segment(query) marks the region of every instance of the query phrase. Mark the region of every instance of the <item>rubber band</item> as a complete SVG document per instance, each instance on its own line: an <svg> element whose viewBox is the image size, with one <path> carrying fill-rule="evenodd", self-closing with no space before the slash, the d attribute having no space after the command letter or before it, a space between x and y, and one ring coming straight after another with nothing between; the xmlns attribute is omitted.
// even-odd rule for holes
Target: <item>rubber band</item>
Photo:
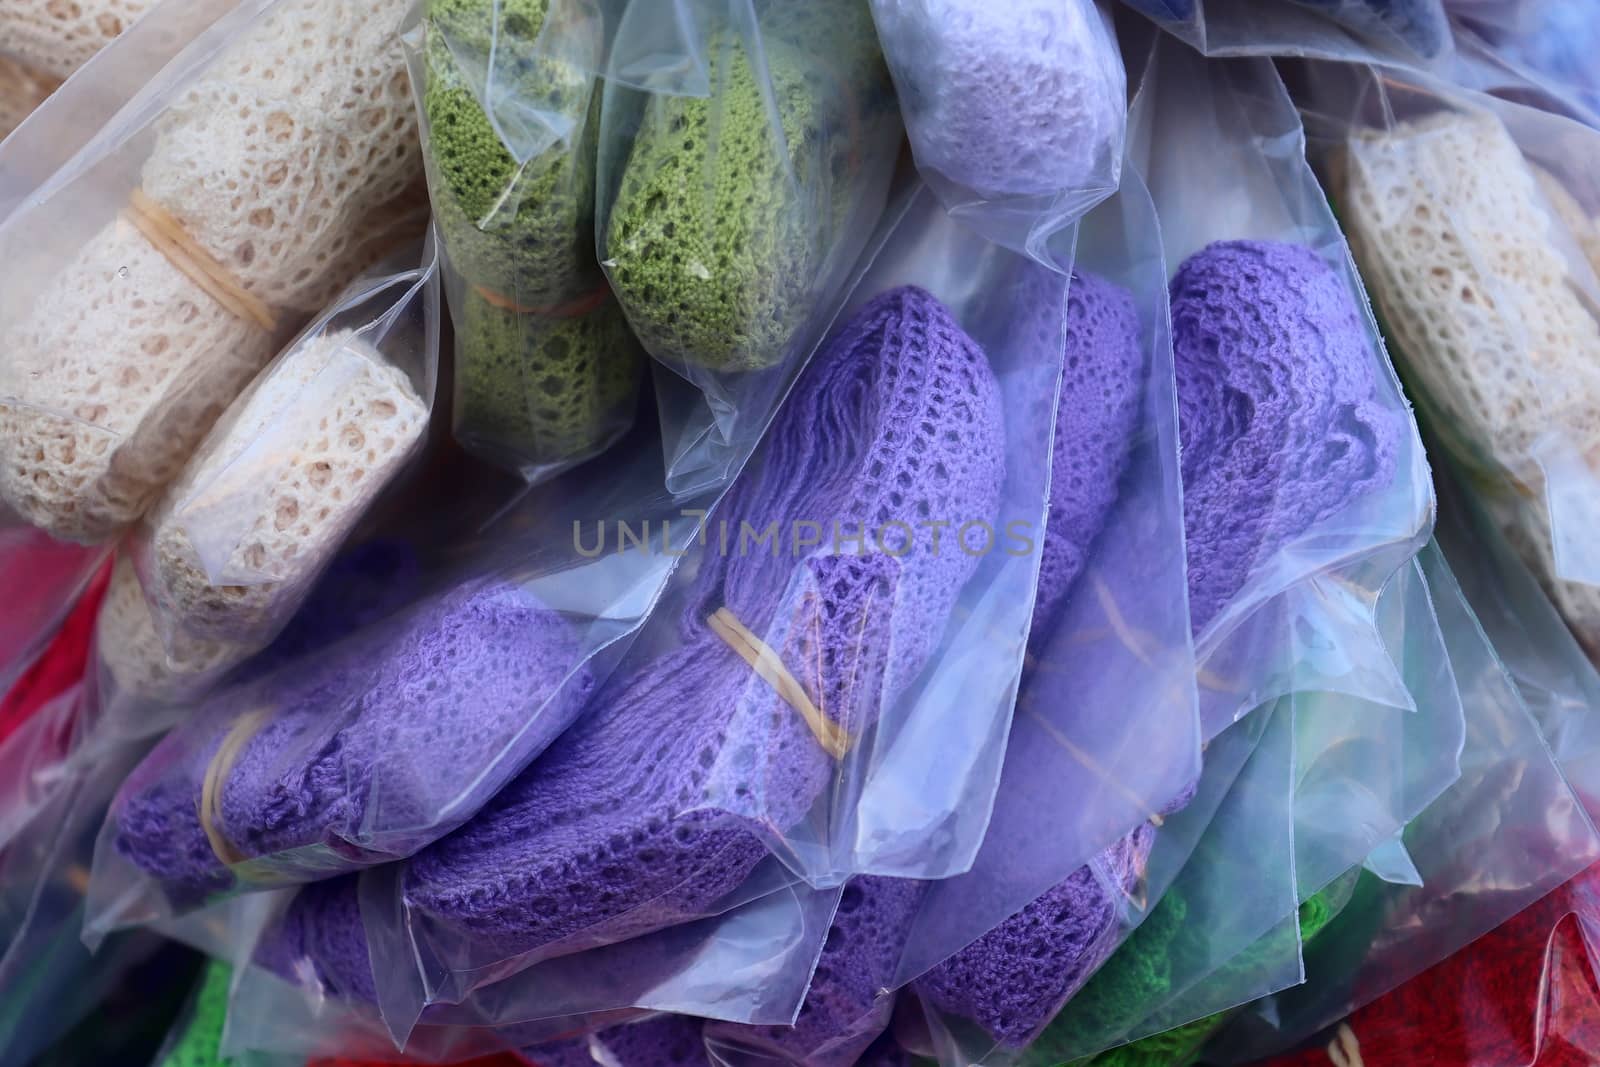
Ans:
<svg viewBox="0 0 1600 1067"><path fill-rule="evenodd" d="M207 766L202 782L198 813L202 827L217 859L226 866L231 866L247 858L227 841L220 828L222 788L226 778L244 747L266 721L268 713L266 709L258 709L239 717L227 733Z"/></svg>
<svg viewBox="0 0 1600 1067"><path fill-rule="evenodd" d="M823 749L836 760L842 759L853 744L850 734L822 712L774 651L745 626L725 605L708 617L708 625L766 681L788 705L800 714Z"/></svg>
<svg viewBox="0 0 1600 1067"><path fill-rule="evenodd" d="M237 317L255 324L270 334L277 331L277 319L270 307L245 289L229 271L188 235L179 221L141 190L137 189L132 192L125 216L173 266L201 288L219 304Z"/></svg>

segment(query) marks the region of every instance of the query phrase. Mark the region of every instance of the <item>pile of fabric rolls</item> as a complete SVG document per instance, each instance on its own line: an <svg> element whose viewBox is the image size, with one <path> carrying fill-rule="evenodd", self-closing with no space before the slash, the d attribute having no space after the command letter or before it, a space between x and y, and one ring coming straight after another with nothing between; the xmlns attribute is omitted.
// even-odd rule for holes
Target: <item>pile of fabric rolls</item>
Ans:
<svg viewBox="0 0 1600 1067"><path fill-rule="evenodd" d="M1600 38L1600 15L1557 0L375 0L0 0L0 813L0 1064L732 1067L1432 1064L1479 1067L1600 1062L1596 879L1600 853L1600 105L1580 43Z"/></svg>

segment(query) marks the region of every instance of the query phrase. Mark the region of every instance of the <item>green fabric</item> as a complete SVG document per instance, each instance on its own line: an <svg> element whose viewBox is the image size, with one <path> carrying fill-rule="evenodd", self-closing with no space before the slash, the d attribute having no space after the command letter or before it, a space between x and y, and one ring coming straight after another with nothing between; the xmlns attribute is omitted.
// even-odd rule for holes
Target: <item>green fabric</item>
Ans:
<svg viewBox="0 0 1600 1067"><path fill-rule="evenodd" d="M643 356L613 299L587 314L565 318L520 315L497 308L469 291L458 331L463 341L457 367L455 427L459 438L470 448L513 465L531 468L581 459L607 445L629 425L635 408Z"/></svg>
<svg viewBox="0 0 1600 1067"><path fill-rule="evenodd" d="M229 1067L234 1060L218 1055L226 1018L231 971L228 966L216 961L209 961L183 1027L159 1062L159 1067Z"/></svg>
<svg viewBox="0 0 1600 1067"><path fill-rule="evenodd" d="M602 283L593 251L594 173L600 98L593 75L538 54L534 47L545 17L546 0L501 0L501 20L497 28L492 20L496 0L430 0L426 35L423 102L426 119L426 153L433 204L449 261L471 286L481 286L526 309L549 309L595 289ZM495 96L515 97L515 111L547 114L575 124L570 136L520 164L499 137L472 86L485 80L491 43L495 49Z"/></svg>
<svg viewBox="0 0 1600 1067"><path fill-rule="evenodd" d="M1074 1061L1072 1067L1092 1064L1096 1067L1181 1067L1191 1062L1207 1039L1234 1014L1234 1009L1228 1009L1112 1049ZM1302 943L1309 943L1335 918L1348 900L1353 879L1347 876L1336 881L1301 904L1298 913L1299 932ZM1142 983L1129 979L1114 989L1103 990L1100 995L1122 995L1136 997L1165 993L1166 983L1151 978ZM1166 962L1164 953L1159 962L1143 957L1136 966L1123 968L1123 972L1148 975ZM1146 947L1158 942L1171 944L1172 934L1159 929ZM1176 895L1170 891L1149 921L1154 921ZM1175 908L1179 925L1185 908L1180 898ZM1177 931L1168 916L1168 929Z"/></svg>
<svg viewBox="0 0 1600 1067"><path fill-rule="evenodd" d="M859 153L879 150L865 131L864 107L872 107L888 93L887 70L875 48L830 49L820 37L809 48L793 46L777 33L764 33L761 49L769 78L759 78L743 39L729 31L713 36L706 51L712 95L702 98L656 94L648 98L606 227L605 253L613 285L645 347L659 359L722 371L745 371L771 367L785 357L788 340L809 312L809 299L848 211ZM839 40L874 40L864 6L834 4L830 10L859 17L863 24L832 27Z"/></svg>

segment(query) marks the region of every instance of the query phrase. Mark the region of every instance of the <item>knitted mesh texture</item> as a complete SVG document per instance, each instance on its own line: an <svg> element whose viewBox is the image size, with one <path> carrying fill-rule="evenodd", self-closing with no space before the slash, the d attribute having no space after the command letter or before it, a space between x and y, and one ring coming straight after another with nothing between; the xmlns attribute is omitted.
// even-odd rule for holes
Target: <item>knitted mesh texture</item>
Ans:
<svg viewBox="0 0 1600 1067"><path fill-rule="evenodd" d="M1346 283L1309 248L1273 242L1231 241L1211 245L1185 260L1171 283L1171 307L1181 440L1191 619L1197 635L1279 549L1358 498L1391 484L1407 423L1404 413L1378 400L1376 369L1379 364Z"/></svg>
<svg viewBox="0 0 1600 1067"><path fill-rule="evenodd" d="M469 290L457 331L455 434L459 441L485 454L530 466L577 460L602 450L631 425L644 365L643 354L613 299L587 314L565 318L519 314L498 308Z"/></svg>
<svg viewBox="0 0 1600 1067"><path fill-rule="evenodd" d="M708 1021L704 1031L707 1041L724 1043L809 1067L851 1067L889 1024L895 996L889 990L905 939L922 897L924 884L914 880L861 876L846 884L809 988L793 1026L752 1026Z"/></svg>
<svg viewBox="0 0 1600 1067"><path fill-rule="evenodd" d="M638 1022L606 1028L588 1037L523 1049L521 1054L536 1067L590 1067L595 1064L604 1064L608 1067L710 1067L698 1018L663 1013Z"/></svg>
<svg viewBox="0 0 1600 1067"><path fill-rule="evenodd" d="M377 1002L376 985L360 911L358 875L346 875L304 885L296 892L283 914L265 928L254 950L253 962L294 985L313 988L327 998L372 1004Z"/></svg>
<svg viewBox="0 0 1600 1067"><path fill-rule="evenodd" d="M775 521L784 538L795 523L812 522L820 528L819 554L835 553L835 561L815 560L811 570L820 582L843 581L854 589L850 596L828 598L828 613L838 624L823 631L841 636L855 655L888 656L886 693L900 693L921 670L942 638L943 624L979 561L979 553L956 546L962 524L994 520L1005 476L1004 415L997 382L984 354L934 296L913 286L887 291L863 306L808 367L769 432L759 460L736 483L712 518L737 534L745 523L758 530ZM691 634L718 607L725 604L759 636L773 624L775 591L795 587L792 547L786 542L774 552L756 550L709 553L701 567L684 621ZM893 604L880 600L886 590L866 578L864 559L889 587ZM865 534L864 544L845 539L853 532ZM842 532L839 547L833 547L835 523ZM968 549L978 546L969 532Z"/></svg>
<svg viewBox="0 0 1600 1067"><path fill-rule="evenodd" d="M223 963L213 960L206 964L198 987L191 1002L183 1028L159 1060L158 1067L226 1067L234 1061L218 1055L227 1015L231 969Z"/></svg>
<svg viewBox="0 0 1600 1067"><path fill-rule="evenodd" d="M987 933L919 978L913 987L924 1004L945 1015L972 1020L1004 1047L1019 1048L1028 1045L1113 951L1123 916L1123 898L1139 884L1155 832L1148 822Z"/></svg>
<svg viewBox="0 0 1600 1067"><path fill-rule="evenodd" d="M177 888L224 875L209 847L174 860L161 837L180 825L184 837L204 836L197 814L206 768L242 709L270 708L271 718L248 739L223 779L217 831L245 857L268 857L306 846L325 845L352 866L388 858L390 853L365 846L376 835L384 847L397 835L413 849L442 835L486 801L492 788L478 777L498 759L517 766L544 747L575 718L592 685L587 671L561 686L579 651L570 625L519 588L493 585L459 590L413 614L393 637L343 646L332 656L271 677L251 689L222 692L198 713L194 726L171 736L145 762L168 770L155 785L132 792L119 815L117 849L140 868Z"/></svg>
<svg viewBox="0 0 1600 1067"><path fill-rule="evenodd" d="M1056 0L1018 0L1002 5L982 0L874 0L873 8L886 54L890 57L918 164L987 199L1114 186L1126 123L1126 76L1114 42L1094 4Z"/></svg>
<svg viewBox="0 0 1600 1067"><path fill-rule="evenodd" d="M763 53L770 84L760 82L743 42L727 34L715 36L706 48L712 96L705 98L657 94L649 97L611 210L604 239L608 274L638 337L655 357L721 371L745 371L774 366L785 356L789 337L809 312L809 299L829 250L847 216L855 153L872 148L855 141L864 103L886 94L887 75L880 56L855 49L826 56L766 34Z"/></svg>
<svg viewBox="0 0 1600 1067"><path fill-rule="evenodd" d="M59 80L67 78L153 6L150 0L8 0L0 9L0 53Z"/></svg>
<svg viewBox="0 0 1600 1067"><path fill-rule="evenodd" d="M406 376L368 343L347 331L311 337L276 361L214 429L149 516L150 596L169 626L191 636L263 645L287 620L355 524L421 441L429 413Z"/></svg>
<svg viewBox="0 0 1600 1067"><path fill-rule="evenodd" d="M116 564L104 604L95 626L95 653L121 692L141 699L167 702L181 699L189 690L245 658L251 650L231 643L190 636L177 631L164 638L151 612L133 564L125 555Z"/></svg>
<svg viewBox="0 0 1600 1067"><path fill-rule="evenodd" d="M1068 293L1062 378L1056 410L1048 514L1030 636L1036 655L1051 632L1057 612L1087 563L1093 545L1114 506L1138 422L1144 382L1144 359L1137 316L1130 293L1090 274L1075 274ZM1040 302L1050 314L1039 335L1055 344L1057 300Z"/></svg>
<svg viewBox="0 0 1600 1067"><path fill-rule="evenodd" d="M724 605L777 652L824 713L852 730L861 729L923 668L977 559L947 543L936 553L926 529L888 553L810 556L797 567L786 542L780 551L707 551L682 620L684 646L607 685L584 718L468 825L411 860L403 886L411 907L500 952L565 951L585 941L616 940L694 916L739 885L767 851L750 828L757 821L783 834L796 825L836 772L801 717L704 625L707 616ZM986 359L938 302L920 289L898 289L870 301L816 356L778 415L760 469L741 474L725 511L737 538L741 518L759 527L796 518L826 524L835 516L870 525L882 516L994 515L1004 468L998 387Z"/></svg>
<svg viewBox="0 0 1600 1067"><path fill-rule="evenodd" d="M534 46L544 22L547 0L495 3L490 0L431 0L428 6L423 104L427 125L427 158L435 208L451 263L471 285L482 286L526 308L554 307L605 284L595 259L593 223L595 170L600 98L592 76L539 54ZM540 116L550 123L575 122L563 138L530 159L519 161L501 140L472 85L490 77L494 94L514 94L518 110Z"/></svg>
<svg viewBox="0 0 1600 1067"><path fill-rule="evenodd" d="M0 54L0 142L14 130L53 92L58 83L54 78Z"/></svg>
<svg viewBox="0 0 1600 1067"><path fill-rule="evenodd" d="M406 6L401 0L384 0L378 9L350 0L285 0L191 82L155 124L155 144L143 170L143 191L163 208L247 290L281 312L318 311L374 253L373 217L410 219L391 205L405 204L420 172L414 117L396 29ZM108 539L145 511L216 418L274 350L274 338L220 306L124 220L114 221L94 237L44 288L27 316L0 331L0 348L9 354L0 372L0 493L30 521L63 538L94 542Z"/></svg>
<svg viewBox="0 0 1600 1067"><path fill-rule="evenodd" d="M1536 439L1553 430L1565 433L1582 453L1600 445L1600 326L1569 280L1568 268L1556 245L1559 223L1511 136L1494 115L1448 112L1351 140L1343 207L1352 246L1399 351L1435 406L1481 452L1467 460L1498 465L1533 487L1541 483L1532 455Z"/></svg>

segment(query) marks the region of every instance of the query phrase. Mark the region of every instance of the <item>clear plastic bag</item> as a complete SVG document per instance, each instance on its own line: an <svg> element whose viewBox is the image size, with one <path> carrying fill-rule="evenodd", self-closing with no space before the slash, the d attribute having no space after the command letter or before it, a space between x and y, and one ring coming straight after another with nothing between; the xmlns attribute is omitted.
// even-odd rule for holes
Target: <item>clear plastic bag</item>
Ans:
<svg viewBox="0 0 1600 1067"><path fill-rule="evenodd" d="M93 0L67 5L18 0L0 9L0 141L4 140L51 92L145 12L149 0Z"/></svg>
<svg viewBox="0 0 1600 1067"><path fill-rule="evenodd" d="M44 650L92 577L103 567L108 552L58 541L0 510L0 587L7 591L7 609L0 621L0 693L9 690Z"/></svg>
<svg viewBox="0 0 1600 1067"><path fill-rule="evenodd" d="M635 413L644 360L596 259L594 231L595 170L602 98L594 71L606 36L603 17L567 17L549 4L529 13L493 0L434 0L422 6L421 45L412 56L412 79L419 88L430 186L447 261L446 289L456 322L455 432L464 446L535 481L592 458L627 430Z"/></svg>
<svg viewBox="0 0 1600 1067"><path fill-rule="evenodd" d="M970 864L992 794L1028 629L1047 479L1044 453L1062 361L1057 322L1043 342L1014 324L1005 308L1038 305L1022 260L960 228L923 188L914 189L858 295L858 308L804 374L757 457L711 516L675 582L587 715L465 827L407 862L397 888L362 896L373 958L413 963L374 968L386 1014L401 1034L424 1007L458 1003L507 1021L623 1006L615 982L654 991L647 1007L663 1007L664 989L696 998L699 1014L751 1023L785 1022L798 1008L827 924L802 924L803 941L773 934L770 915L791 924L855 873L937 878ZM635 953L647 933L702 968L726 947L764 944L748 930L800 947L761 984L733 966L687 981L669 955L623 969L583 966L583 952ZM571 840L546 837L538 828L568 826L547 807L568 808L579 797ZM608 889L568 895L562 879L607 880ZM826 456L814 449L818 421L835 428ZM533 909L531 899L573 903Z"/></svg>
<svg viewBox="0 0 1600 1067"><path fill-rule="evenodd" d="M1460 779L1407 825L1403 839L1419 884L1367 880L1328 934L1306 952L1306 984L1254 1006L1214 1041L1210 1053L1228 1062L1246 1062L1298 1043L1428 967L1544 895L1600 858L1600 838L1552 755L1508 672L1485 638L1438 549L1431 546L1419 556L1448 647L1466 718ZM1348 940L1341 931L1348 925L1361 933Z"/></svg>
<svg viewBox="0 0 1600 1067"><path fill-rule="evenodd" d="M1051 262L1070 262L1071 223L1117 189L1125 144L1127 80L1109 18L1092 0L1037 0L1000 6L973 0L873 0L874 23L897 88L906 127L920 172L953 215L1002 244Z"/></svg>
<svg viewBox="0 0 1600 1067"><path fill-rule="evenodd" d="M643 53L676 73L639 90L626 76L608 77L603 96L597 166L596 221L601 264L636 336L655 360L656 394L667 453L667 489L677 495L732 476L806 357L824 335L882 210L900 146L900 129L888 73L877 47L866 0L822 0L804 5L760 0L634 0L621 15L609 52L614 64Z"/></svg>
<svg viewBox="0 0 1600 1067"><path fill-rule="evenodd" d="M1237 0L1123 0L1207 56L1301 56L1360 62L1377 59L1416 64L1447 58L1452 45L1451 28L1441 0Z"/></svg>
<svg viewBox="0 0 1600 1067"><path fill-rule="evenodd" d="M111 540L145 512L225 407L277 350L355 274L419 232L423 216L415 119L398 39L403 0L386 0L383 6L280 0L232 11L184 47L155 91L140 93L71 162L71 179L50 180L0 226L0 245L15 279L0 303L0 492L23 517L58 536L90 543ZM116 71L115 53L139 42L124 38L99 54L95 68Z"/></svg>
<svg viewBox="0 0 1600 1067"><path fill-rule="evenodd" d="M1421 414L1583 641L1600 649L1600 559L1589 537L1600 482L1590 458L1600 434L1593 408L1600 382L1592 366L1600 355L1599 233L1593 221L1592 161L1600 156L1600 134L1558 115L1421 77L1370 68L1314 68L1306 105L1326 133L1320 139L1330 186Z"/></svg>
<svg viewBox="0 0 1600 1067"><path fill-rule="evenodd" d="M1503 1067L1507 1065L1587 1063L1600 1056L1600 997L1597 993L1595 952L1599 942L1600 869L1592 866L1552 892L1388 994L1357 1011L1324 1036L1326 1043L1267 1061L1274 1067L1347 1063L1352 1052L1372 1067L1416 1063L1418 1057L1462 1067Z"/></svg>
<svg viewBox="0 0 1600 1067"><path fill-rule="evenodd" d="M1203 733L1209 737L1235 718L1283 694L1323 691L1403 710L1414 705L1376 626L1377 595L1422 545L1432 521L1432 489L1416 428L1388 360L1342 237L1303 154L1304 138L1296 111L1270 61L1254 59L1205 61L1174 40L1157 38L1135 102L1130 124L1135 165L1148 176L1172 280L1171 311L1181 430L1190 594ZM1202 172L1188 163L1195 157L1209 160Z"/></svg>
<svg viewBox="0 0 1600 1067"><path fill-rule="evenodd" d="M1043 346L1063 346L1066 366L1055 409L1051 495L1029 649L993 814L973 868L929 886L898 961L894 987L915 979L920 997L949 1014L981 1013L995 1039L1015 1045L1043 1023L1098 963L1143 898L1152 818L1189 798L1199 769L1199 734L1185 597L1173 380L1166 311L1166 276L1151 201L1130 168L1121 191L1080 224L1072 280L1028 262L1033 309L1008 312L1014 327ZM1031 937L1011 934L1013 927L1036 931L1051 963L1017 959L1027 973L976 984L966 972L973 966L1003 968L1009 949L1031 947ZM981 1005L993 986L1018 1003ZM1096 713L1115 703L1117 715Z"/></svg>

